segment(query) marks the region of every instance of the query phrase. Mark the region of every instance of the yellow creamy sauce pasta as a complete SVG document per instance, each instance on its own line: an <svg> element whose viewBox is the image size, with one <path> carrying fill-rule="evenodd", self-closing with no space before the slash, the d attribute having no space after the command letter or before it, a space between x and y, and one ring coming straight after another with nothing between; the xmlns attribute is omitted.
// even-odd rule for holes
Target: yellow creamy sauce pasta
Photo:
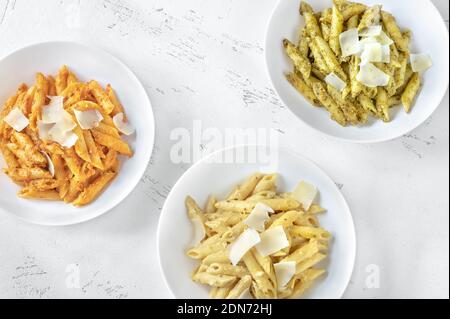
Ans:
<svg viewBox="0 0 450 319"><path fill-rule="evenodd" d="M277 174L266 175L257 172L235 187L223 201L211 195L202 209L191 196L186 198L187 214L194 227L196 240L186 255L198 261L199 265L192 274L192 280L197 283L211 287L210 297L217 299L234 299L248 297L260 299L265 298L295 298L305 293L319 277L327 272L319 265L326 257L332 235L320 226L317 215L326 211L314 202L318 192L315 187L303 181L292 193L280 193L277 189Z"/></svg>

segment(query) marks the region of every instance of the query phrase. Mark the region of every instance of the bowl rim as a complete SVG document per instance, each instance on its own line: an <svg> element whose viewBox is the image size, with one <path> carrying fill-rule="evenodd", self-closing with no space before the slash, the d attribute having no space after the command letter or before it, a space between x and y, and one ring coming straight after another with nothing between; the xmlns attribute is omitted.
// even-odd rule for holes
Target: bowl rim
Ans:
<svg viewBox="0 0 450 319"><path fill-rule="evenodd" d="M415 126L408 130L402 133L396 134L390 137L365 139L360 140L336 136L323 131L304 120L294 112L292 108L285 100L278 91L271 73L269 65L268 49L269 35L271 31L271 26L276 13L283 0L278 0L271 12L266 28L266 31L264 41L264 54L266 73L274 90L281 101L293 116L306 126L317 132L334 140L339 141L356 144L376 144L395 140L413 131L424 124L435 112L439 107L448 91L449 85L449 79L447 76L445 86L446 88L438 99L439 102L427 116ZM439 27L444 31L445 35L443 43L446 43L445 47L448 53L449 41L449 30L448 30L443 17L437 8L431 0L425 0L439 16ZM311 106L309 102L305 100L306 105Z"/></svg>
<svg viewBox="0 0 450 319"><path fill-rule="evenodd" d="M317 170L324 179L331 183L337 192L339 199L343 204L347 213L352 231L351 233L352 243L350 248L351 254L350 258L351 262L351 268L346 279L346 285L338 292L339 298L342 298L349 287L350 282L355 270L356 263L356 259L358 252L357 232L352 212L346 198L331 177L318 165L310 159L295 151L284 146L277 146L278 152L285 152L290 154L295 157L299 158L308 164L316 168ZM162 264L161 250L162 219L168 204L174 195L174 191L183 181L189 172L207 161L217 155L234 149L253 147L263 147L270 148L270 146L258 144L241 144L239 145L222 148L206 156L191 166L183 173L174 185L166 199L160 214L156 236L156 245L159 269L160 269L165 286L171 294L173 298L177 298L168 281L168 275Z"/></svg>
<svg viewBox="0 0 450 319"><path fill-rule="evenodd" d="M61 227L81 224L96 219L109 212L120 204L135 190L148 167L154 149L156 137L156 128L155 117L152 103L149 96L142 83L133 71L121 60L107 51L96 46L76 41L69 41L65 40L61 41L55 40L53 41L36 42L16 49L0 58L0 65L1 63L19 53L39 47L44 46L60 45L65 46L76 46L85 50L106 56L119 65L122 66L129 76L135 82L138 89L142 91L150 107L149 113L150 117L148 119L153 129L149 128L150 138L149 147L141 151L144 152L142 168L137 174L139 177L134 180L130 180L129 189L115 199L112 199L110 204L106 205L104 209L98 209L97 213L92 215L86 214L87 216L66 222L50 222L30 220L18 215L7 209L0 207L0 211L14 217L27 223L43 226L56 226Z"/></svg>

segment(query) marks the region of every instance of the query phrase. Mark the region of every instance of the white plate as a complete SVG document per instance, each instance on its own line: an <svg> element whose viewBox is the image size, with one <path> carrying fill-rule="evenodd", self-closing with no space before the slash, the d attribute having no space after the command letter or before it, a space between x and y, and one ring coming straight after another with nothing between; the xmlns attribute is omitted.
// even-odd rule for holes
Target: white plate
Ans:
<svg viewBox="0 0 450 319"><path fill-rule="evenodd" d="M299 8L300 0L281 0L275 9L268 27L265 48L267 69L273 85L282 100L299 119L309 126L332 137L352 142L367 143L386 141L402 136L422 124L436 109L445 95L448 86L449 68L449 40L448 31L444 22L438 11L429 0L413 0L403 1L381 0L364 0L358 1L369 5L382 4L384 9L391 12L397 19L401 28L410 28L413 32L412 53L429 53L433 59L434 67L427 71L423 77L424 86L410 114L406 114L400 107L392 111L393 121L387 124L373 120L367 125L360 127L342 127L330 119L327 110L314 108L285 80L285 73L292 71L292 64L286 56L281 42L285 38L296 41L300 27L304 25L304 20L299 14ZM316 12L332 6L332 0L308 0Z"/></svg>
<svg viewBox="0 0 450 319"><path fill-rule="evenodd" d="M193 238L193 228L187 215L184 203L187 195L191 195L200 205L204 205L209 195L213 194L221 198L225 197L235 185L241 182L252 173L262 170L267 172L265 168L257 163L231 164L214 164L209 160L223 158L228 155L235 154L240 150L247 152L248 148L244 146L217 152L199 162L189 169L179 180L173 188L166 201L160 218L158 232L158 252L160 264L167 285L175 297L181 299L197 299L208 298L209 289L191 281L190 274L198 266L197 262L188 258L185 254ZM289 150L279 150L277 171L280 175L279 190L284 191L291 191L302 180L306 180L318 187L320 194L319 203L329 211L320 218L321 225L333 233L334 239L331 248L327 267L328 275L319 281L315 287L304 297L309 298L341 298L347 286L351 276L354 264L356 251L356 240L352 216L344 198L335 183L320 169L314 164Z"/></svg>
<svg viewBox="0 0 450 319"><path fill-rule="evenodd" d="M0 60L0 77L2 81L0 87L0 102L3 106L4 101L15 92L20 83L33 84L36 72L42 72L46 74L55 74L62 65L66 64L84 81L95 79L103 85L110 83L116 91L125 108L127 115L131 122L136 128L136 134L128 139L135 154L131 159L122 159L122 167L118 176L103 194L92 204L82 208L78 208L59 202L31 201L18 198L16 195L19 190L2 171L0 175L0 211L8 212L28 222L45 225L67 225L83 222L97 217L113 208L128 196L138 183L145 171L151 156L154 142L154 118L151 105L145 90L134 74L121 62L111 55L101 50L80 44L65 42L51 42L30 46L20 50ZM4 159L0 155L0 167L5 167Z"/></svg>

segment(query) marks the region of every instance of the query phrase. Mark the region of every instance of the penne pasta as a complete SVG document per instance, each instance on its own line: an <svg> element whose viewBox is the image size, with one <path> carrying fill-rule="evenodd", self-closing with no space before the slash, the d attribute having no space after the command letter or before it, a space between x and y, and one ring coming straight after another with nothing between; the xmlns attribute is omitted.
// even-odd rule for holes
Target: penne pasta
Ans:
<svg viewBox="0 0 450 319"><path fill-rule="evenodd" d="M187 256L198 261L199 265L192 276L194 282L211 287L210 297L216 299L233 299L240 298L248 292L256 299L288 298L311 286L314 279L324 272L313 268L327 256L331 234L320 226L317 215L326 211L318 204L311 204L307 212L303 211L299 201L305 201L297 191L279 193L276 184L277 174L264 175L256 172L235 188L227 200L219 200L213 196L208 197L204 211L190 195L186 199L187 216L192 220L200 220L205 226L205 237L197 246L187 250ZM260 226L258 219L263 219L263 230ZM285 273L279 271L285 268ZM271 239L272 234L277 237Z"/></svg>

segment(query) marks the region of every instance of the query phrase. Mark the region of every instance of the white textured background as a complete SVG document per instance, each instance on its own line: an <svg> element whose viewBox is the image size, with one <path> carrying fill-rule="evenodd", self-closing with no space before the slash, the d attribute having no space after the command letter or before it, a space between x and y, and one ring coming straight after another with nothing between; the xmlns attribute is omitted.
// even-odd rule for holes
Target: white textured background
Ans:
<svg viewBox="0 0 450 319"><path fill-rule="evenodd" d="M0 0L0 57L31 43L52 40L75 40L103 48L122 59L141 79L152 101L157 122L157 136L154 156L145 176L133 194L113 211L96 220L80 225L61 228L48 228L26 224L0 211L0 298L162 298L170 296L162 281L156 254L156 229L161 208L171 187L188 167L171 163L168 154L171 144L169 137L171 129L177 127L191 128L194 119L201 119L204 127L271 127L278 130L281 144L300 150L327 171L340 186L351 207L355 221L359 248L353 277L345 298L449 298L449 98L448 93L434 116L414 132L392 142L373 145L356 145L338 142L318 134L303 126L281 103L271 88L264 67L263 45L266 26L276 0L56 0ZM81 289L66 288L67 266L78 263L81 273ZM381 271L380 289L368 289L365 283L367 277L366 266L377 264ZM448 23L449 0L433 0Z"/></svg>

